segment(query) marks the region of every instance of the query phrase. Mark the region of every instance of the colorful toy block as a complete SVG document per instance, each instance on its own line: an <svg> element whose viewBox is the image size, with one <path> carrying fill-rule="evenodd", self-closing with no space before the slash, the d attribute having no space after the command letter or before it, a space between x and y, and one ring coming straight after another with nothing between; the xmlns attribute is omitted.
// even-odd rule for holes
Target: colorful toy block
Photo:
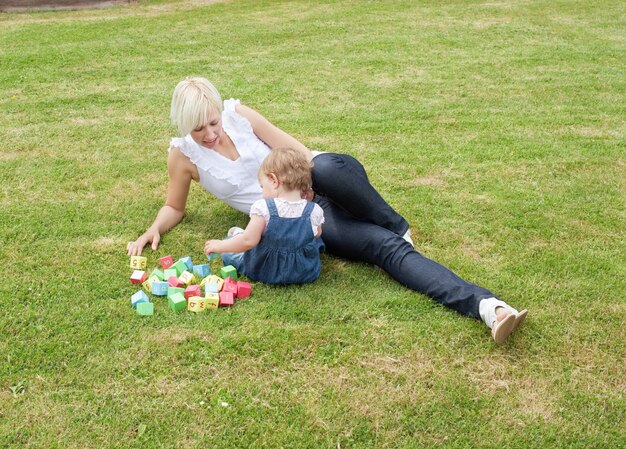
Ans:
<svg viewBox="0 0 626 449"><path fill-rule="evenodd" d="M151 291L152 294L156 296L164 296L168 295L168 291L170 287L169 282L165 281L161 281L157 280L157 281L152 282Z"/></svg>
<svg viewBox="0 0 626 449"><path fill-rule="evenodd" d="M151 292L152 290L152 283L155 281L159 281L159 280L156 276L152 276L150 277L142 283L143 288L148 292Z"/></svg>
<svg viewBox="0 0 626 449"><path fill-rule="evenodd" d="M179 259L179 260L184 262L187 268L187 271L193 271L193 263L190 256L186 256Z"/></svg>
<svg viewBox="0 0 626 449"><path fill-rule="evenodd" d="M234 266L230 265L228 265L221 268L221 275L224 279L228 277L230 277L234 279L232 280L237 280L237 272Z"/></svg>
<svg viewBox="0 0 626 449"><path fill-rule="evenodd" d="M218 308L220 300L219 295L216 293L210 293L205 295L205 299L207 310L212 311L216 311Z"/></svg>
<svg viewBox="0 0 626 449"><path fill-rule="evenodd" d="M164 280L166 280L170 278L172 276L178 277L178 274L176 270L172 268L170 268L164 270Z"/></svg>
<svg viewBox="0 0 626 449"><path fill-rule="evenodd" d="M172 296L177 293L180 293L184 295L184 288L180 287L172 287L168 281L168 285L169 287L167 293L168 298Z"/></svg>
<svg viewBox="0 0 626 449"><path fill-rule="evenodd" d="M209 275L201 281L200 285L203 287L208 283L213 283L217 284L218 288L218 291L221 291L224 281L223 279L215 275Z"/></svg>
<svg viewBox="0 0 626 449"><path fill-rule="evenodd" d="M205 294L212 293L219 293L219 289L217 284L215 283L207 283L204 285L205 293Z"/></svg>
<svg viewBox="0 0 626 449"><path fill-rule="evenodd" d="M149 302L143 302L138 304L137 305L137 309L136 307L137 314L141 315L142 316L152 316L154 313L154 304Z"/></svg>
<svg viewBox="0 0 626 449"><path fill-rule="evenodd" d="M173 287L184 287L185 284L176 277L175 276L171 276L168 280L169 285Z"/></svg>
<svg viewBox="0 0 626 449"><path fill-rule="evenodd" d="M212 261L219 260L220 256L220 253L211 253L207 255L206 254L206 258L210 261Z"/></svg>
<svg viewBox="0 0 626 449"><path fill-rule="evenodd" d="M234 305L234 294L230 292L225 292L223 291L219 293L219 306L229 307Z"/></svg>
<svg viewBox="0 0 626 449"><path fill-rule="evenodd" d="M187 307L187 301L184 296L180 293L177 293L168 298L168 305L172 311L181 311L186 309Z"/></svg>
<svg viewBox="0 0 626 449"><path fill-rule="evenodd" d="M146 257L138 256L131 256L130 259L130 268L134 269L135 270L143 270L146 268L147 264L147 259Z"/></svg>
<svg viewBox="0 0 626 449"><path fill-rule="evenodd" d="M251 284L247 282L242 281L238 281L237 284L237 295L236 293L237 298L246 298L250 296L251 292Z"/></svg>
<svg viewBox="0 0 626 449"><path fill-rule="evenodd" d="M187 271L187 267L186 263L182 260L178 260L177 262L173 264L171 268L175 269L177 273L177 276L179 276L185 271Z"/></svg>
<svg viewBox="0 0 626 449"><path fill-rule="evenodd" d="M134 270L131 276L130 277L130 282L134 284L141 284L145 281L146 281L148 277L145 271L139 270Z"/></svg>
<svg viewBox="0 0 626 449"><path fill-rule="evenodd" d="M210 275L210 266L207 264L202 264L198 265L193 265L193 273L199 278L203 278Z"/></svg>
<svg viewBox="0 0 626 449"><path fill-rule="evenodd" d="M171 255L169 255L159 259L159 261L163 269L165 270L169 268L174 264L173 259Z"/></svg>
<svg viewBox="0 0 626 449"><path fill-rule="evenodd" d="M149 302L149 299L147 295L144 291L140 290L131 296L131 304L133 308L137 308L137 304L145 302Z"/></svg>
<svg viewBox="0 0 626 449"><path fill-rule="evenodd" d="M195 280L195 276L191 273L189 271L185 271L177 278L186 286L188 286L192 284Z"/></svg>
<svg viewBox="0 0 626 449"><path fill-rule="evenodd" d="M222 292L229 292L233 294L236 298L237 292L237 283L233 281L229 282L225 282L222 289ZM229 277L228 279L233 279Z"/></svg>
<svg viewBox="0 0 626 449"><path fill-rule="evenodd" d="M198 296L195 296L188 299L188 309L189 311L198 312L202 312L206 310L206 299Z"/></svg>
<svg viewBox="0 0 626 449"><path fill-rule="evenodd" d="M158 268L154 268L152 272L150 273L149 277L153 277L154 276L158 278L158 280L162 281L166 279L163 271L159 270Z"/></svg>
<svg viewBox="0 0 626 449"><path fill-rule="evenodd" d="M201 287L198 285L191 285L186 288L184 292L184 296L188 299L191 297L197 297L202 296L201 291Z"/></svg>

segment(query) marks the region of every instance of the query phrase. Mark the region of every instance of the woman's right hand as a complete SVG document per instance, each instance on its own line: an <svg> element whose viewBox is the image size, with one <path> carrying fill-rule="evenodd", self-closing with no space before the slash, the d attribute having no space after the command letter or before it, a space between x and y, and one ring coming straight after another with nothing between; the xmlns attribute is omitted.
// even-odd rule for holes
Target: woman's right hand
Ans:
<svg viewBox="0 0 626 449"><path fill-rule="evenodd" d="M127 246L127 256L133 256L140 255L142 252L146 244L151 243L152 250L156 250L160 241L160 234L157 230L149 229L134 242L129 242Z"/></svg>

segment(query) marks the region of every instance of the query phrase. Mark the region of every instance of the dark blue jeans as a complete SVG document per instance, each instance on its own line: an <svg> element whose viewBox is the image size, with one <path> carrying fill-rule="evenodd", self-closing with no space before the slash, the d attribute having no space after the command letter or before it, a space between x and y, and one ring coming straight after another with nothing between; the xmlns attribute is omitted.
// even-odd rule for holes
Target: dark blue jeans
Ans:
<svg viewBox="0 0 626 449"><path fill-rule="evenodd" d="M402 237L409 227L407 221L394 210L381 196L370 183L362 164L349 155L322 153L313 158L313 188L316 194L314 201L323 208L325 215L322 238L329 253L345 258L370 263L380 267L396 280L407 287L432 298L444 305L465 315L479 318L479 304L482 299L496 296L488 290L464 280L447 268L421 255Z"/></svg>

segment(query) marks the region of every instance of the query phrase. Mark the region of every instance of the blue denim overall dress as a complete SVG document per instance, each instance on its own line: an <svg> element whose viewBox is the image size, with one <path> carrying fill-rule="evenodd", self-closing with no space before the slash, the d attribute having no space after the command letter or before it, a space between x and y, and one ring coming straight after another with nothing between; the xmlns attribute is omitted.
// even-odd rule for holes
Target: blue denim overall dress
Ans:
<svg viewBox="0 0 626 449"><path fill-rule="evenodd" d="M266 203L270 214L270 218L258 246L245 252L243 256L243 261L240 271L251 279L269 284L287 284L312 282L320 276L321 268L320 254L324 249L324 244L320 238L315 238L312 229L310 217L315 204L308 202L301 217L291 218L280 217L273 199L267 199Z"/></svg>

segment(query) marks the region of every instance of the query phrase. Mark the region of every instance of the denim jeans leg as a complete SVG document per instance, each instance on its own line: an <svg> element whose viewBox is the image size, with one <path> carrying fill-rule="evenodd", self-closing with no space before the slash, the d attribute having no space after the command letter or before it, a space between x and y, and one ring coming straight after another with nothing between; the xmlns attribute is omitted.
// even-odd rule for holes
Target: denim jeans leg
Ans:
<svg viewBox="0 0 626 449"><path fill-rule="evenodd" d="M325 217L322 238L329 253L345 258L371 263L380 267L401 284L413 290L428 296L445 306L465 315L480 319L479 304L482 299L496 296L488 290L466 281L442 265L425 257L417 251L399 235L382 227L356 219L323 197L316 197L315 201L324 209Z"/></svg>
<svg viewBox="0 0 626 449"><path fill-rule="evenodd" d="M241 267L242 265L244 252L236 252L234 253L222 253L222 260L224 266L230 265L234 266L238 273L241 271Z"/></svg>
<svg viewBox="0 0 626 449"><path fill-rule="evenodd" d="M370 183L365 170L360 162L351 156L343 154L329 153L323 153L316 156L313 160L314 166L312 171L313 183L313 189L316 193L326 197L357 219L369 222L392 231L397 234L404 235L409 228L409 223L388 204Z"/></svg>

